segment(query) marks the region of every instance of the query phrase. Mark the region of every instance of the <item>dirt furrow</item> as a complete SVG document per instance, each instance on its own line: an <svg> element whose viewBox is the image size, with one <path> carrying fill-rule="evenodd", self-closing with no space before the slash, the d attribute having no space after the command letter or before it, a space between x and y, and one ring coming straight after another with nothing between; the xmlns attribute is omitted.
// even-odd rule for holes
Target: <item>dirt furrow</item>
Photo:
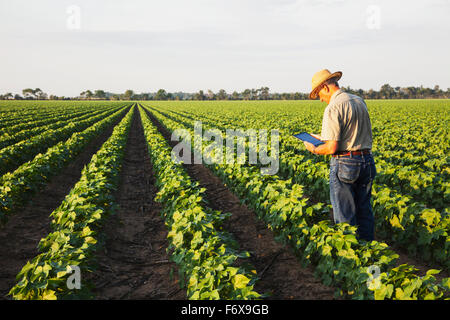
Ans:
<svg viewBox="0 0 450 320"><path fill-rule="evenodd" d="M160 215L160 205L153 200L157 192L151 165L139 112L135 111L132 126L130 132L121 173L121 182L116 197L116 202L119 207L116 214L109 217L105 223L102 231L104 244L97 253L96 257L98 269L89 276L88 280L93 286L93 292L97 299L186 299L186 292L179 287L176 265L170 261L165 249L168 247L167 232L163 219Z"/></svg>

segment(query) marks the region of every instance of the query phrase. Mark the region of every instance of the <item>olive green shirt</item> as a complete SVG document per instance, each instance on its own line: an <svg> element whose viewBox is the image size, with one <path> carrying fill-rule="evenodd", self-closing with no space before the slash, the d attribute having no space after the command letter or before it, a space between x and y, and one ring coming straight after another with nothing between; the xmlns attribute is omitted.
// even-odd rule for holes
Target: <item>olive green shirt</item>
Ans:
<svg viewBox="0 0 450 320"><path fill-rule="evenodd" d="M352 151L372 148L372 134L371 123L367 107L363 99L355 95L347 93L341 90L339 90L333 94L329 103L324 112L321 135L322 140L327 140L338 141L338 147L337 151Z"/></svg>

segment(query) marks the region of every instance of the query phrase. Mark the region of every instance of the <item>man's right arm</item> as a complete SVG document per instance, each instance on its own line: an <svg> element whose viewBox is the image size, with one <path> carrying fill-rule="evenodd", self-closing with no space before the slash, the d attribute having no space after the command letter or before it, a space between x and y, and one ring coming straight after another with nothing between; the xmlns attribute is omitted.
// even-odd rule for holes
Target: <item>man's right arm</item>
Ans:
<svg viewBox="0 0 450 320"><path fill-rule="evenodd" d="M316 147L315 148L312 144L312 149L308 151L310 151L315 154L322 155L331 155L336 153L338 147L338 143L337 141L327 140L329 141L325 141L325 143Z"/></svg>

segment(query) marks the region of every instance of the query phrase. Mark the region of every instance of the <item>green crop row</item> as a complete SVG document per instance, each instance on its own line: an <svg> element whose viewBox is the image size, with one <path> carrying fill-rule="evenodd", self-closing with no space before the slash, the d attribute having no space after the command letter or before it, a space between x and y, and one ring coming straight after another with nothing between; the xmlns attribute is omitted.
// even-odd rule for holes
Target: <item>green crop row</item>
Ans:
<svg viewBox="0 0 450 320"><path fill-rule="evenodd" d="M65 126L71 122L74 122L87 119L91 117L104 112L113 108L106 108L108 109L96 110L92 110L80 112L75 112L69 115L62 116L60 115L56 117L44 122L40 121L31 121L27 122L28 128L18 131L11 133L4 134L0 136L0 150L6 147L37 135L48 130L52 130L60 128Z"/></svg>
<svg viewBox="0 0 450 320"><path fill-rule="evenodd" d="M149 119L143 109L140 108L141 117L151 159L156 177L156 185L159 191L155 200L161 202L163 206L162 215L169 230L168 237L170 244L169 249L172 253L172 259L177 263L181 277L187 284L187 295L189 299L254 299L262 296L253 290L253 285L257 279L255 271L243 266L239 267L234 266L237 259L250 257L248 252L239 252L235 242L228 233L219 230L223 221L228 215L208 207L204 199L204 188L200 188L198 182L193 182L180 164L173 163L171 156L171 148Z"/></svg>
<svg viewBox="0 0 450 320"><path fill-rule="evenodd" d="M74 132L78 132L87 128L100 120L113 113L115 109L111 110L105 111L103 113L96 115L84 120L76 122L71 122L64 127L44 132L27 140L25 140L9 146L0 150L0 175L2 175L17 168L23 163L32 159L39 153L44 152L50 147L57 143L70 137Z"/></svg>
<svg viewBox="0 0 450 320"><path fill-rule="evenodd" d="M74 159L91 141L103 131L124 115L126 108L122 108L106 118L98 122L81 132L74 133L68 140L60 142L54 146L49 148L46 153L37 155L33 160L25 163L13 172L7 173L0 178L0 222L5 224L9 217L18 207L23 206L28 196L43 186L68 163Z"/></svg>
<svg viewBox="0 0 450 320"><path fill-rule="evenodd" d="M43 110L32 108L22 112L12 111L4 111L0 116L0 133L2 134L28 127L27 123L31 121L36 121L37 118L40 121L45 121L50 118L61 116L66 112L70 113L80 109L78 105L78 108L65 109L54 107L48 107Z"/></svg>
<svg viewBox="0 0 450 320"><path fill-rule="evenodd" d="M91 270L92 263L91 259L97 247L97 233L104 218L114 212L114 193L118 187L120 170L133 114L134 107L115 128L111 136L102 146L82 172L80 180L73 188L62 203L51 215L53 219L51 224L53 231L39 242L39 249L41 253L25 265L17 276L18 283L8 292L15 299L23 300L40 299L67 299L85 297L90 295L88 287L83 285L79 290L68 287L69 279L76 267L80 268L81 275Z"/></svg>
<svg viewBox="0 0 450 320"><path fill-rule="evenodd" d="M0 134L16 132L17 131L32 128L28 122L36 122L44 124L53 118L58 117L64 118L65 117L70 118L70 115L82 111L105 110L111 107L120 107L120 103L116 102L107 102L109 103L94 101L33 101L22 101L21 103L17 103L17 101L2 101L0 108L0 121ZM20 108L14 107L14 105L20 106ZM11 107L4 107L8 105Z"/></svg>
<svg viewBox="0 0 450 320"><path fill-rule="evenodd" d="M37 112L27 117L21 118L22 121L14 125L9 124L9 125L0 129L0 137L12 135L24 130L31 129L41 126L47 125L61 120L67 120L72 118L76 116L91 113L97 111L105 111L113 107L104 107L96 109L89 107L82 107L78 106L80 107L68 110L56 108L50 113L46 114L41 112Z"/></svg>

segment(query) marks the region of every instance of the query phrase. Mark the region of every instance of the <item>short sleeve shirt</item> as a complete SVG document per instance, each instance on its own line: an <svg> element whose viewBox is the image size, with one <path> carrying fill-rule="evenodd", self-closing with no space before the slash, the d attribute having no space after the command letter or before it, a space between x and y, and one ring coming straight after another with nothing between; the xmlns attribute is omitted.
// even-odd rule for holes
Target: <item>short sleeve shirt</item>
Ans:
<svg viewBox="0 0 450 320"><path fill-rule="evenodd" d="M372 134L371 123L367 107L363 99L357 96L338 90L331 98L329 105L325 109L323 118L321 136L322 140L327 140L338 141L338 151L352 151L372 148Z"/></svg>

